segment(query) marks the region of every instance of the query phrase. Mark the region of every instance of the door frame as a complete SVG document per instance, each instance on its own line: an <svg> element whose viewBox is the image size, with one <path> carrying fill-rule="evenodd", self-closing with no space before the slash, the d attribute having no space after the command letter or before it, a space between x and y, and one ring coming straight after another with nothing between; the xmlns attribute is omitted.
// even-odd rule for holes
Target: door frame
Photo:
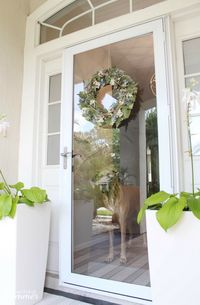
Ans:
<svg viewBox="0 0 200 305"><path fill-rule="evenodd" d="M63 64L62 95L61 118L61 153L66 146L68 151L72 152L73 131L72 129L73 119L73 58L76 54L113 43L127 39L132 38L153 32L155 69L157 80L157 101L158 123L158 128L162 134L162 138L159 133L159 154L160 184L161 188L169 192L173 192L172 148L171 135L170 108L167 79L165 40L165 32L162 18L152 21L91 40L69 48L64 51ZM72 217L72 181L71 177L72 159L72 154L69 153L67 162L67 169L63 169L61 159L61 198L60 241L60 282L90 288L124 296L132 297L137 301L142 300L151 301L151 293L150 288L146 287L97 278L76 274L71 272L72 227L71 221ZM66 129L66 121L68 127Z"/></svg>

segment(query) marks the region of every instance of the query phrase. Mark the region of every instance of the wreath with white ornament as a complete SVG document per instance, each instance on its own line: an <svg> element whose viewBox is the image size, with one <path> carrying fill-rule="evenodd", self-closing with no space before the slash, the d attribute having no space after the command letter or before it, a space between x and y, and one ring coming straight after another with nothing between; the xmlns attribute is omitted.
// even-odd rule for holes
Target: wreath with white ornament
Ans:
<svg viewBox="0 0 200 305"><path fill-rule="evenodd" d="M87 83L84 90L79 93L79 105L83 115L85 119L100 127L109 128L116 128L120 126L123 121L127 120L130 116L137 98L138 90L138 84L129 76L123 71L115 67L114 67L96 72L92 77ZM115 100L107 110L98 99L98 97L101 89L107 86L110 86L112 91L112 96Z"/></svg>

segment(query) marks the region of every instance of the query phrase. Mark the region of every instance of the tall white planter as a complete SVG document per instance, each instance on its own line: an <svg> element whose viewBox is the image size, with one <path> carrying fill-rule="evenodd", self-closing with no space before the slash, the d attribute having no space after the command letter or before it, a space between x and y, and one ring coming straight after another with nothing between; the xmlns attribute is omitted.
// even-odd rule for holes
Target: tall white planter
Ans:
<svg viewBox="0 0 200 305"><path fill-rule="evenodd" d="M200 304L200 221L193 216L192 212L184 212L182 219L166 233L160 226L156 219L155 211L147 211L146 215L147 225L147 234L151 284L153 301L153 305L196 305Z"/></svg>
<svg viewBox="0 0 200 305"><path fill-rule="evenodd" d="M50 203L45 203L43 204L36 204L35 207L29 207L23 204L18 205L16 216L14 219L7 218L0 221L0 304L5 305L34 305L42 299L43 294L48 248L50 220Z"/></svg>

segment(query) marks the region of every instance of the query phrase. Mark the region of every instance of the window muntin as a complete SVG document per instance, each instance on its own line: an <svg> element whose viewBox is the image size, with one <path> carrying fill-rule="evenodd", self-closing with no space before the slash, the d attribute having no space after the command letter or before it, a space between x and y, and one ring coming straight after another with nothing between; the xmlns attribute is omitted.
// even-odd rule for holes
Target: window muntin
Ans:
<svg viewBox="0 0 200 305"><path fill-rule="evenodd" d="M110 19L142 9L161 2L165 1L167 0L76 0L59 11L47 19L40 23L41 26L40 31L40 44L50 41L57 38L68 34L88 27Z"/></svg>

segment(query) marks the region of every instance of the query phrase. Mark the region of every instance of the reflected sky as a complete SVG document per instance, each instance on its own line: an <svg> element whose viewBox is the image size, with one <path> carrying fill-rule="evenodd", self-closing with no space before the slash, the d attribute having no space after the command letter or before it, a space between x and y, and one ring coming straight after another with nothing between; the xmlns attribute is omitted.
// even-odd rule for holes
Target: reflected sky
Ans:
<svg viewBox="0 0 200 305"><path fill-rule="evenodd" d="M74 89L74 132L87 132L91 131L94 127L94 124L93 124L85 119L82 115L82 112L79 106L79 95L78 97L79 92L84 90L84 84L82 83L78 83L80 84L75 84Z"/></svg>

